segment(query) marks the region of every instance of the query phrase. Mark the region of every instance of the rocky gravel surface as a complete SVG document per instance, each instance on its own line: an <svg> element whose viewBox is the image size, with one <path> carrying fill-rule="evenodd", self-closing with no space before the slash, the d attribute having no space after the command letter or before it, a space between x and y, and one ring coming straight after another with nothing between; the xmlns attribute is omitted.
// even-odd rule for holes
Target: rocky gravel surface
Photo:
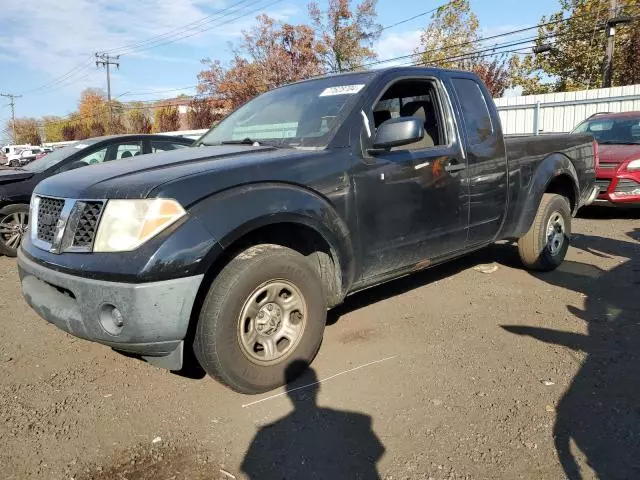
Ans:
<svg viewBox="0 0 640 480"><path fill-rule="evenodd" d="M0 452L0 479L150 480L155 479L311 479L318 478L447 479L483 479L640 478L640 215L612 210L590 210L574 221L574 240L566 263L556 273L532 274L520 269L515 248L506 242L446 265L355 295L331 313L323 345L311 371L294 385L300 389L249 397L233 393L208 378L184 378L70 336L39 319L22 301L14 259L0 258Z"/></svg>

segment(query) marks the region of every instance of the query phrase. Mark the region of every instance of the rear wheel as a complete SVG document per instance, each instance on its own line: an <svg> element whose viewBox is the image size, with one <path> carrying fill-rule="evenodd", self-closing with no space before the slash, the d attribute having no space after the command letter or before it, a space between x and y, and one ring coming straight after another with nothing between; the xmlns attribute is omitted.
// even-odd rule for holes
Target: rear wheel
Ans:
<svg viewBox="0 0 640 480"><path fill-rule="evenodd" d="M200 313L194 341L194 351L199 362L208 374L238 392L255 394L270 390L286 383L285 370L294 363L302 368L313 360L321 344L326 318L326 302L320 277L306 257L291 249L276 245L258 245L245 250L232 259L213 281Z"/></svg>
<svg viewBox="0 0 640 480"><path fill-rule="evenodd" d="M556 194L544 194L533 223L530 229L518 242L518 246L520 257L525 266L533 270L546 271L554 270L563 262L569 247L569 239L571 232L571 212L569 202L566 197Z"/></svg>
<svg viewBox="0 0 640 480"><path fill-rule="evenodd" d="M28 205L9 205L0 210L0 253L11 257L15 257L23 237L27 230L28 224L29 209Z"/></svg>

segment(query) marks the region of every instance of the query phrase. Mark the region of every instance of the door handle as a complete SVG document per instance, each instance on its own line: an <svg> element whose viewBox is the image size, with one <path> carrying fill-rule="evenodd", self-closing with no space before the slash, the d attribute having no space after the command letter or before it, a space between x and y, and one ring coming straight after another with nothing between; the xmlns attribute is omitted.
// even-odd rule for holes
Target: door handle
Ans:
<svg viewBox="0 0 640 480"><path fill-rule="evenodd" d="M451 163L445 166L445 171L450 172L455 172L463 170L466 168L466 165L458 163Z"/></svg>

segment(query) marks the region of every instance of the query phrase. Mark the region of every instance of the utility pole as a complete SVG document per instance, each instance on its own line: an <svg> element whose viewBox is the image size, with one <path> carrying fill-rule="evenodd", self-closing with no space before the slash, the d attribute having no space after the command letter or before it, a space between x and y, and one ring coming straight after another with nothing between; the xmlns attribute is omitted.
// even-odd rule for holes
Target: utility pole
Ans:
<svg viewBox="0 0 640 480"><path fill-rule="evenodd" d="M603 77L603 87L608 88L612 86L613 66L613 60L615 43L616 23L611 21L615 19L617 12L617 0L610 0L609 14L606 26L607 36L607 41Z"/></svg>
<svg viewBox="0 0 640 480"><path fill-rule="evenodd" d="M12 118L12 133L13 137L12 140L15 145L17 142L16 130L15 117L15 99L23 97L21 95L7 94L1 93L0 92L0 96L10 98L10 103Z"/></svg>
<svg viewBox="0 0 640 480"><path fill-rule="evenodd" d="M110 75L110 66L115 65L119 70L119 62L116 61L119 60L119 55L115 56L111 56L106 53L95 53L96 61L96 67L104 66L106 68L107 78L107 93L108 99L109 121L109 133L111 132L113 121L111 98Z"/></svg>

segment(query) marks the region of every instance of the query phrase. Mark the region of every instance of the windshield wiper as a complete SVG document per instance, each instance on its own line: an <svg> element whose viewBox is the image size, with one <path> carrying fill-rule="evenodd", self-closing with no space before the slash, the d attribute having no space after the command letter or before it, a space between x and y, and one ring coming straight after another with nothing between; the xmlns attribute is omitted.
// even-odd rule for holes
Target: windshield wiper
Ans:
<svg viewBox="0 0 640 480"><path fill-rule="evenodd" d="M640 142L622 141L604 141L600 142L597 142L601 145L640 145Z"/></svg>
<svg viewBox="0 0 640 480"><path fill-rule="evenodd" d="M241 140L229 140L221 141L220 144L225 145L252 145L256 144L259 146L267 146L277 148L287 148L287 146L280 143L271 142L267 141L252 139L248 137Z"/></svg>

